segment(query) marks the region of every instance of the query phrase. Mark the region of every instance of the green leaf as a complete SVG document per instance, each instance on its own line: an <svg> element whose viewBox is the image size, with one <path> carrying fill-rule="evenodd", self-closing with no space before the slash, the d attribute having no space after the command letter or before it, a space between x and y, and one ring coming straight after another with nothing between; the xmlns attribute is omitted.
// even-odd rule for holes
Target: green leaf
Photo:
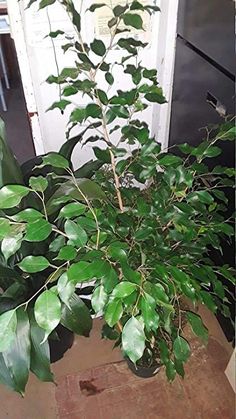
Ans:
<svg viewBox="0 0 236 419"><path fill-rule="evenodd" d="M106 48L104 42L102 40L94 39L94 40L90 45L91 50L97 55L99 56L103 56L106 52Z"/></svg>
<svg viewBox="0 0 236 419"><path fill-rule="evenodd" d="M141 301L141 305L142 317L143 317L145 326L148 332L152 331L156 332L159 326L159 316L156 311L155 309L156 305L154 298L153 298L149 295L145 293L143 297L142 295Z"/></svg>
<svg viewBox="0 0 236 419"><path fill-rule="evenodd" d="M69 4L68 2L67 10L69 10L71 12L72 16L72 21L75 27L76 27L78 32L82 31L81 30L81 19L80 15L76 10L74 5L71 1Z"/></svg>
<svg viewBox="0 0 236 419"><path fill-rule="evenodd" d="M57 284L57 289L61 300L69 307L69 303L70 299L74 293L75 289L75 284L67 278L69 277L65 271L60 277Z"/></svg>
<svg viewBox="0 0 236 419"><path fill-rule="evenodd" d="M201 191L197 191L190 193L187 197L187 201L190 202L198 202L198 201L204 204L211 204L214 200L214 199L210 193L204 190L199 190Z"/></svg>
<svg viewBox="0 0 236 419"><path fill-rule="evenodd" d="M27 196L30 190L26 187L21 185L6 185L8 186L3 186L0 190L0 209L4 209L13 208L19 205L19 204L24 197Z"/></svg>
<svg viewBox="0 0 236 419"><path fill-rule="evenodd" d="M16 336L17 319L16 312L15 310L10 310L0 315L0 352L2 352L8 349L14 340Z"/></svg>
<svg viewBox="0 0 236 419"><path fill-rule="evenodd" d="M74 203L70 203L63 207L60 211L58 218L69 218L78 217L78 216L83 214L87 209L87 208L84 204L77 202L72 202Z"/></svg>
<svg viewBox="0 0 236 419"><path fill-rule="evenodd" d="M116 17L113 18L108 21L108 27L111 28L117 24L118 20Z"/></svg>
<svg viewBox="0 0 236 419"><path fill-rule="evenodd" d="M54 38L55 38L60 35L63 35L65 32L61 30L57 30L55 31L51 31L48 35L49 37Z"/></svg>
<svg viewBox="0 0 236 419"><path fill-rule="evenodd" d="M46 205L47 212L49 215L56 211L59 205L67 200L75 200L73 199L84 201L84 195L89 199L104 199L105 195L101 187L94 182L89 179L79 178L81 179L77 179L77 183L83 195L82 196L79 190L71 180L62 184L60 186L57 190L51 197L48 201Z"/></svg>
<svg viewBox="0 0 236 419"><path fill-rule="evenodd" d="M65 305L63 305L62 309L61 324L76 334L81 335L88 337L90 333L92 326L92 319L89 310L84 302L75 294L73 294L69 301L69 308Z"/></svg>
<svg viewBox="0 0 236 419"><path fill-rule="evenodd" d="M60 301L56 295L51 291L46 290L38 297L35 303L34 310L35 319L37 323L41 328L45 330L45 336L43 341L44 343L52 331L56 328L60 321L61 317L61 305Z"/></svg>
<svg viewBox="0 0 236 419"><path fill-rule="evenodd" d="M180 336L179 336L174 340L173 345L173 351L176 358L177 359L183 362L186 362L189 357L191 352L190 349L189 343L183 338Z"/></svg>
<svg viewBox="0 0 236 419"><path fill-rule="evenodd" d="M20 234L15 234L15 236L13 237L9 236L4 238L1 244L1 250L3 254L6 261L20 249L22 243L23 237L22 233L18 233Z"/></svg>
<svg viewBox="0 0 236 419"><path fill-rule="evenodd" d="M182 160L180 157L174 155L167 153L169 154L166 154L160 158L158 159L158 163L162 166L170 166L174 165L181 164Z"/></svg>
<svg viewBox="0 0 236 419"><path fill-rule="evenodd" d="M122 333L122 348L125 355L129 357L130 360L134 363L142 357L145 347L145 338L144 329L142 323L134 317L131 317L126 323L123 328Z"/></svg>
<svg viewBox="0 0 236 419"><path fill-rule="evenodd" d="M113 10L114 15L117 17L121 16L128 8L130 6L126 5L122 6L123 5L118 5L114 7Z"/></svg>
<svg viewBox="0 0 236 419"><path fill-rule="evenodd" d="M54 252L58 252L56 251L60 250L60 248L64 246L65 242L65 238L63 236L59 235L56 239L51 242L49 246L49 251Z"/></svg>
<svg viewBox="0 0 236 419"><path fill-rule="evenodd" d="M102 114L101 108L97 104L91 103L86 106L86 115L87 117L96 118L101 118Z"/></svg>
<svg viewBox="0 0 236 419"><path fill-rule="evenodd" d="M59 252L58 257L57 255L56 259L61 260L65 260L69 261L74 259L76 257L77 253L76 249L73 246L67 245L63 247L62 247Z"/></svg>
<svg viewBox="0 0 236 419"><path fill-rule="evenodd" d="M54 382L53 375L50 369L50 352L48 340L43 343L42 342L44 338L45 332L42 328L39 327L35 320L33 312L30 317L30 329L31 345L30 368L33 373L43 382Z"/></svg>
<svg viewBox="0 0 236 419"><path fill-rule="evenodd" d="M125 282L120 282L114 289L112 293L112 297L121 299L126 297L132 293L137 289L137 285L134 283L129 282L127 281L123 281Z"/></svg>
<svg viewBox="0 0 236 419"><path fill-rule="evenodd" d="M175 358L174 361L174 366L177 373L183 378L184 378L185 374L185 373L183 364L184 363L179 360Z"/></svg>
<svg viewBox="0 0 236 419"><path fill-rule="evenodd" d="M26 256L18 265L21 269L21 270L25 272L32 273L40 272L44 270L50 266L50 264L48 260L45 257L41 256Z"/></svg>
<svg viewBox="0 0 236 419"><path fill-rule="evenodd" d="M191 326L192 330L195 335L199 337L203 340L206 345L208 341L208 331L206 327L204 325L200 316L196 314L191 312L187 312L187 318Z"/></svg>
<svg viewBox="0 0 236 419"><path fill-rule="evenodd" d="M17 309L17 323L16 334L15 339L7 350L3 353L3 357L8 368L15 383L15 390L24 395L25 388L28 380L29 375L30 363L30 351L31 347L30 340L30 328L28 316L27 312L23 308Z"/></svg>
<svg viewBox="0 0 236 419"><path fill-rule="evenodd" d="M50 235L52 230L52 225L46 220L41 218L31 223L27 224L26 229L26 233L24 238L26 241L35 242L39 242L44 240Z"/></svg>
<svg viewBox="0 0 236 419"><path fill-rule="evenodd" d="M68 276L69 280L73 282L75 284L87 281L93 279L95 273L91 272L91 263L85 261L81 261L79 262L71 265L71 266L68 270Z"/></svg>
<svg viewBox="0 0 236 419"><path fill-rule="evenodd" d="M2 353L0 353L0 383L7 386L9 388L14 391L16 391L15 384L15 383L11 375L9 370L6 365Z"/></svg>
<svg viewBox="0 0 236 419"><path fill-rule="evenodd" d="M51 110L58 109L62 111L64 111L67 106L71 104L71 102L67 100L63 99L62 100L55 102L47 109L47 111Z"/></svg>
<svg viewBox="0 0 236 419"><path fill-rule="evenodd" d="M107 305L105 311L105 320L108 324L111 328L112 327L119 321L122 316L123 312L122 302L119 300L111 300Z"/></svg>
<svg viewBox="0 0 236 419"><path fill-rule="evenodd" d="M38 219L43 217L43 214L35 209L33 208L28 208L26 209L21 211L13 216L11 217L15 220L13 221L21 221L32 222L38 220Z"/></svg>
<svg viewBox="0 0 236 419"><path fill-rule="evenodd" d="M103 90L97 89L97 91L96 91L100 101L101 101L102 104L107 105L109 101L107 95Z"/></svg>
<svg viewBox="0 0 236 419"><path fill-rule="evenodd" d="M202 290L200 292L202 299L203 302L208 308L210 310L214 313L216 313L217 309L217 306L212 296L207 292Z"/></svg>
<svg viewBox="0 0 236 419"><path fill-rule="evenodd" d="M95 313L102 313L104 309L105 305L107 301L108 296L105 290L103 285L99 285L101 286L96 287L93 293L91 301L93 309L94 309Z"/></svg>
<svg viewBox="0 0 236 419"><path fill-rule="evenodd" d="M107 82L109 85L113 85L114 81L114 79L113 75L109 72L108 71L105 75L105 78Z"/></svg>
<svg viewBox="0 0 236 419"><path fill-rule="evenodd" d="M29 185L34 191L43 192L45 191L48 186L48 182L47 179L42 176L37 176L39 177L30 177L29 181Z"/></svg>
<svg viewBox="0 0 236 419"><path fill-rule="evenodd" d="M70 220L66 220L64 228L67 236L72 244L78 246L78 247L82 247L86 245L88 238L86 231L79 225L74 222Z"/></svg>
<svg viewBox="0 0 236 419"><path fill-rule="evenodd" d="M89 8L90 9L86 9L89 10L90 12L94 12L95 10L105 6L107 6L107 4L105 3L94 3L96 4L92 4Z"/></svg>
<svg viewBox="0 0 236 419"><path fill-rule="evenodd" d="M136 14L126 13L123 17L123 22L124 20L125 25L134 27L136 29L143 29L143 21L140 15Z"/></svg>
<svg viewBox="0 0 236 419"><path fill-rule="evenodd" d="M55 0L41 0L39 4L39 9L42 9L55 3L57 1ZM32 0L31 0L31 4L32 2Z"/></svg>
<svg viewBox="0 0 236 419"><path fill-rule="evenodd" d="M172 360L169 360L168 363L165 364L166 370L166 375L169 381L173 381L176 375L176 371L175 366Z"/></svg>
<svg viewBox="0 0 236 419"><path fill-rule="evenodd" d="M9 233L11 228L10 227L10 223L8 219L4 218L0 218L0 242L4 237L8 236Z"/></svg>
<svg viewBox="0 0 236 419"><path fill-rule="evenodd" d="M110 257L115 260L117 261L124 262L127 260L127 255L125 250L121 248L119 242L114 242L109 246L107 250Z"/></svg>
<svg viewBox="0 0 236 419"><path fill-rule="evenodd" d="M46 165L50 165L57 168L61 168L65 169L69 168L69 163L67 159L66 159L58 153L53 153L53 152L43 156L43 164Z"/></svg>

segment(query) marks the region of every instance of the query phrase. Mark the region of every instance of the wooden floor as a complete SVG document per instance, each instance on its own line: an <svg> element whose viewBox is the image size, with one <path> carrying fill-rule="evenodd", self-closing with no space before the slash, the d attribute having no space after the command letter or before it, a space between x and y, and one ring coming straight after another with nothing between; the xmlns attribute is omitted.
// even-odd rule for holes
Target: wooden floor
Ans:
<svg viewBox="0 0 236 419"><path fill-rule="evenodd" d="M186 380L177 379L171 384L167 383L163 369L152 379L140 379L132 374L122 359L119 349L112 350L112 343L100 339L101 320L95 320L94 329L90 339L82 338L76 338L74 345L53 368L57 381L57 386L49 383L40 383L35 377L31 376L24 399L0 386L0 419L146 419L234 419L234 393L224 373L227 364L232 350L225 338L216 320L205 308L203 314L211 333L207 349L187 329L186 332L190 338L193 353L186 368Z"/></svg>

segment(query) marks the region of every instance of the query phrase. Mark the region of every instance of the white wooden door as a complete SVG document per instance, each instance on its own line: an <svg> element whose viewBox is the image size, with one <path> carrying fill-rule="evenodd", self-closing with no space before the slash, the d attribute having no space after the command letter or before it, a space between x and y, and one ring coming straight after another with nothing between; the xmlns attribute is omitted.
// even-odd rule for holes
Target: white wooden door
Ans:
<svg viewBox="0 0 236 419"><path fill-rule="evenodd" d="M65 140L65 133L68 120L68 111L62 116L58 110L46 112L47 108L58 99L58 90L56 85L48 85L45 81L50 74L56 74L58 65L60 71L63 67L72 65L74 57L69 54L64 55L61 49L62 38L55 38L53 47L50 37L44 38L50 31L60 29L64 30L69 37L73 35L73 29L62 7L58 4L49 7L40 11L34 3L30 9L26 9L27 1L8 0L9 12L13 38L14 38L23 82L28 110L33 119L32 126L37 154L53 150L58 150L60 146ZM154 104L143 116L151 128L152 132L161 143L166 147L168 135L174 60L177 11L178 0L157 0L162 12L154 15L151 19L146 21L147 30L145 34L141 36L150 43L141 57L143 64L149 68L157 68L159 72L159 80L169 103L159 106ZM83 35L87 42L91 42L95 34L107 40L102 21L104 14L92 14L83 12L84 20ZM124 89L128 86L129 81L120 74L117 68L115 75L117 82L116 87ZM81 162L91 158L92 152L88 149L78 152L78 158ZM112 51L109 62L116 61L121 55L120 50ZM80 97L73 97L75 102L79 105L86 105L87 100ZM89 0L85 0L86 8L89 8ZM118 4L122 1L108 0Z"/></svg>

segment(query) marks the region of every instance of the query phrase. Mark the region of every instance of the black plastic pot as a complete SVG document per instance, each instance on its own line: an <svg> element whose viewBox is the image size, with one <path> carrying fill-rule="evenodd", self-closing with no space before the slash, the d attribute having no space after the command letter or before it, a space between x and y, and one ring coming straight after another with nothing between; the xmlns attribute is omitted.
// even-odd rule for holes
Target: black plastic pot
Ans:
<svg viewBox="0 0 236 419"><path fill-rule="evenodd" d="M143 378L149 378L153 377L159 372L161 365L155 364L154 366L148 367L142 367L134 364L131 360L127 358L126 360L129 368L136 376Z"/></svg>
<svg viewBox="0 0 236 419"><path fill-rule="evenodd" d="M62 359L67 350L71 348L73 344L74 340L74 336L73 332L70 331L61 325L59 325L56 329L56 333L58 337L58 339L49 339L50 355L50 359L51 363L54 363Z"/></svg>

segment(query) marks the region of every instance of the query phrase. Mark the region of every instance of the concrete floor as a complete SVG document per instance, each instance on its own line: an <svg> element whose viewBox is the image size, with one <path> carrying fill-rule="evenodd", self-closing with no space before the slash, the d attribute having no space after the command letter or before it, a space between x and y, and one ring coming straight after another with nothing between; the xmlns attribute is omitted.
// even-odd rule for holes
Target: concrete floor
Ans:
<svg viewBox="0 0 236 419"><path fill-rule="evenodd" d="M193 349L193 354L186 370L186 377L184 381L177 379L171 386L166 381L163 370L154 378L146 380L139 379L132 374L124 363L119 349L112 350L112 342L100 340L101 320L95 320L92 334L90 339L77 337L72 348L67 352L62 360L53 365L53 369L58 386L48 383L41 383L35 377L31 376L24 399L0 386L0 419L135 419L139 418L150 419L234 419L234 395L225 375L224 371L232 351L231 345L227 342L221 329L214 316L202 306L201 311L211 336L207 350L195 338L191 337L191 345ZM83 382L88 382L95 386L96 392L87 394L81 387Z"/></svg>

